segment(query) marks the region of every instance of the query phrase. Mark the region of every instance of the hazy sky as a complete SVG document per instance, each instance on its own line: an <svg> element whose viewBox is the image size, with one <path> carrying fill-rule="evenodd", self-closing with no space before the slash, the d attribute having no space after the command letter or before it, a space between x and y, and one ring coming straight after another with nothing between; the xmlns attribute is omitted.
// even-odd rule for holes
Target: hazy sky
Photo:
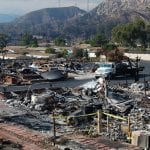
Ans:
<svg viewBox="0 0 150 150"><path fill-rule="evenodd" d="M59 7L70 6L76 6L80 8L85 10L89 9L89 10L93 8L99 4L102 0L0 0L0 13L7 14L5 13L9 13L21 15L28 12L35 10L37 10L43 8ZM89 5L87 5L87 2L89 2Z"/></svg>

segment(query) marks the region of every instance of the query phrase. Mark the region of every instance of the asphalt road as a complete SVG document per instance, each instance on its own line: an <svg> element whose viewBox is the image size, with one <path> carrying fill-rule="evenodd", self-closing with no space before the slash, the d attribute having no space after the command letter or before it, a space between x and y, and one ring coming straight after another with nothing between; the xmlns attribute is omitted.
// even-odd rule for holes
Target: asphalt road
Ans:
<svg viewBox="0 0 150 150"><path fill-rule="evenodd" d="M73 79L66 80L64 81L60 81L52 82L52 85L55 87L77 87L86 83L93 80L96 80L94 75L93 73L89 74L91 73L87 74L81 75L77 77L76 77ZM145 67L143 71L139 73L139 82L144 82L144 77L145 79L145 81L150 81L150 61L141 61L141 66L144 66ZM119 76L115 77L116 78L110 80L110 84L114 85L115 84L126 84L126 83L130 84L135 82L135 77L127 76Z"/></svg>
<svg viewBox="0 0 150 150"><path fill-rule="evenodd" d="M145 67L143 71L139 73L139 82L144 82L144 79L146 81L150 81L150 61L141 61L140 65ZM130 84L135 82L135 76L119 76L117 77L113 80L111 81L114 83L126 83L126 82Z"/></svg>

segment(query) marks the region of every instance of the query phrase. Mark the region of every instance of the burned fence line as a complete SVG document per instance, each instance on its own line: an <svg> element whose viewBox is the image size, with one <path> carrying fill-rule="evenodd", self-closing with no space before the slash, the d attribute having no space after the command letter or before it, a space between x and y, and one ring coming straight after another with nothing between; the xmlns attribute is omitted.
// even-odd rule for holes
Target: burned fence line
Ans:
<svg viewBox="0 0 150 150"><path fill-rule="evenodd" d="M124 117L112 114L100 111L99 109L96 113L87 114L83 115L71 116L61 116L63 115L56 116L52 116L52 118L59 119L65 119L66 121L66 125L70 124L69 123L69 119L74 118L78 118L80 119L82 117L90 117L88 116L96 117L97 119L95 126L94 128L93 124L88 127L90 128L84 129L80 129L80 126L78 130L78 131L82 132L86 132L87 134L94 135L92 132L92 131L97 133L94 134L99 135L107 135L111 140L122 139L123 139L123 134L121 130L121 121L126 122L126 126L127 128L124 134L126 134L126 136L124 136L124 138L131 139L131 125L130 116L126 117L126 118ZM105 121L104 116L108 117L107 118L107 122ZM77 131L76 127L74 131L71 132L77 132ZM84 124L84 127L86 127L86 124ZM111 124L111 128L110 126ZM106 133L105 131L106 129Z"/></svg>

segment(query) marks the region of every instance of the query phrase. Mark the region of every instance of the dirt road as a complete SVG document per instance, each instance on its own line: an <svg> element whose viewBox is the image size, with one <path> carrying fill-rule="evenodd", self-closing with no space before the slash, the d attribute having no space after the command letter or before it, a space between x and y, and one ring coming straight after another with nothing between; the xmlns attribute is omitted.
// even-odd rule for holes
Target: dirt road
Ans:
<svg viewBox="0 0 150 150"><path fill-rule="evenodd" d="M54 148L47 147L47 145L45 143L46 137L45 137L40 133L34 132L21 126L17 126L8 124L0 123L0 139L8 140L13 142L14 143L21 145L23 150L50 150Z"/></svg>

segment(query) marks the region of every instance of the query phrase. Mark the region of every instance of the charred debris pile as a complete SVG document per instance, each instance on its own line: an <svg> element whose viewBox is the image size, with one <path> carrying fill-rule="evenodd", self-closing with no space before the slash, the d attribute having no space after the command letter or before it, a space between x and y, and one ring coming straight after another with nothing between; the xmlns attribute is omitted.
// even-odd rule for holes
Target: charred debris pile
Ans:
<svg viewBox="0 0 150 150"><path fill-rule="evenodd" d="M86 63L74 62L65 62L61 60L56 61L44 60L34 60L30 59L28 60L12 60L2 61L0 67L0 81L1 85L6 85L4 86L11 85L22 85L31 84L39 82L46 82L63 80L68 79L68 73L80 74L82 73L86 70L87 71L91 70L92 65L90 64L87 65Z"/></svg>
<svg viewBox="0 0 150 150"><path fill-rule="evenodd" d="M49 117L52 126L53 122L53 118L55 118L57 131L57 134L64 135L70 133L81 133L87 134L93 136L97 135L98 119L97 112L100 111L101 113L101 132L98 134L106 136L114 140L120 140L127 141L129 136L128 135L129 131L126 127L129 125L128 119L130 119L130 131L143 130L150 131L150 96L149 89L147 89L147 94L145 94L145 87L143 83L136 83L129 85L131 86L113 85L109 84L105 79L99 77L99 79L87 83L82 86L73 88L65 88L61 87L61 84L58 88L51 86L32 89L28 86L25 90L12 91L14 90L7 91L3 91L4 95L1 94L1 99L7 104L15 108L24 109L33 114L38 118L40 116L44 116L45 119ZM12 64L19 68L15 69L6 69L6 71L1 70L1 74L3 81L0 81L7 84L23 85L27 85L27 81L31 81L31 73L34 80L38 79L38 81L43 79L43 77L39 71L39 67L32 67L32 70L26 69L20 71L18 77L18 70L22 68L24 64L20 65L20 63L17 64ZM65 66L69 71L74 72L76 71L74 67L73 68ZM14 79L7 76L4 76L9 74ZM46 78L46 76L50 76L49 74L44 74ZM53 71L52 76L56 77L53 73ZM83 71L81 67L77 66ZM44 133L44 129L39 129L42 130ZM24 81L26 84L22 84ZM28 83L31 84L32 82Z"/></svg>
<svg viewBox="0 0 150 150"><path fill-rule="evenodd" d="M133 85L125 88L119 85L115 87L107 85L107 89L104 93L97 89L91 89L87 88L87 85L92 83L89 82L83 86L75 88L52 88L44 90L38 90L30 91L21 94L16 92L10 92L9 97L4 100L7 104L17 108L23 108L30 111L27 112L38 112L38 115L44 115L51 118L51 124L52 122L52 118L55 117L57 126L57 134L62 135L70 133L75 133L88 134L92 136L97 135L97 112L98 110L109 115L118 116L115 118L109 116L109 124L108 121L107 115L103 114L101 119L102 126L102 130L100 134L107 136L111 139L116 140L120 140L127 141L127 131L126 127L128 126L127 121L129 114L131 121L131 130L134 131L139 130L143 130L150 131L150 102L149 104L150 99L149 95L143 96L145 91L140 88L140 92L136 90L133 90ZM121 119L116 118L119 117L126 118L126 121ZM94 84L97 84L96 80Z"/></svg>
<svg viewBox="0 0 150 150"><path fill-rule="evenodd" d="M49 63L48 61L47 64L47 65L43 62L39 61L37 61L37 65L33 65L32 63L34 62L26 60L24 61L22 60L18 61L20 60L11 61L11 60L7 62L2 62L1 65L0 71L1 81L0 81L2 85L22 85L36 83L36 82L53 81L67 78L67 72L64 71L66 70L63 70L56 66L56 62L53 66L47 66Z"/></svg>

